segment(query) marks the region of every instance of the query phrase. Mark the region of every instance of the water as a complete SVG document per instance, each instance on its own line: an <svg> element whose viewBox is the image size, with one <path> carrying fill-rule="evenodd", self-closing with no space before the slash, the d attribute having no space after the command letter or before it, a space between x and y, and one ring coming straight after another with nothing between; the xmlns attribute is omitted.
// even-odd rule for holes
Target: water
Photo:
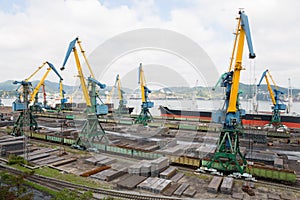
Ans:
<svg viewBox="0 0 300 200"><path fill-rule="evenodd" d="M196 110L207 111L216 110L223 107L224 101L225 100L210 100L212 101L204 100L186 100L180 99L176 100L163 99L165 100L152 100L154 103L154 107L150 109L151 114L154 116L160 116L160 112L159 107L160 105L165 106L166 106L171 109L189 110L198 111ZM129 107L134 107L133 114L139 114L141 110L141 100L135 100L129 99L127 105ZM271 102L265 101L258 101L258 107L259 111L266 111L271 112ZM241 101L241 107L247 111L248 113L252 112L252 103L249 99L248 101ZM300 115L300 102L293 102L291 109L291 112L294 114ZM16 99L2 99L2 103L6 106L11 106L13 101ZM114 105L115 103L115 108L118 107L118 100L113 100Z"/></svg>
<svg viewBox="0 0 300 200"><path fill-rule="evenodd" d="M154 104L154 107L150 109L151 114L154 116L160 116L159 106L162 105L162 106L166 106L171 109L189 110L198 111L196 110L206 111L210 111L219 109L223 107L224 101L225 100L210 100L212 101L204 100L194 100L196 101L188 100L153 100ZM135 107L134 108L133 114L139 114L141 109L141 100L128 100L127 106L131 107ZM259 111L264 111L271 112L271 102L263 101L258 101L258 107ZM241 101L241 108L245 109L247 113L251 113L253 109L251 101ZM299 115L300 113L300 102L294 102L291 108L291 112L293 112ZM119 105L115 102L115 106Z"/></svg>

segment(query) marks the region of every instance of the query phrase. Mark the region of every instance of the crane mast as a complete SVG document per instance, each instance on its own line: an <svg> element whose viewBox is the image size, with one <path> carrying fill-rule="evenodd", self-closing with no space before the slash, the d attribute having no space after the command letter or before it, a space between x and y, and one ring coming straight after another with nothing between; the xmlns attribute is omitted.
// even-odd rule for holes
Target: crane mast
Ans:
<svg viewBox="0 0 300 200"><path fill-rule="evenodd" d="M250 53L249 54L249 58L252 59L256 57L254 53L253 48L249 25L248 18L244 11L239 11L238 23L235 35L234 45L228 71L221 76L221 86L226 88L225 97L225 121L223 122L223 126L218 142L216 151L213 157L210 162L206 165L209 169L210 167L217 168L223 171L237 171L243 173L245 167L247 163L244 155L240 152L239 143L239 136L242 132L241 133L242 125L241 120L241 116L245 114L244 110L239 108L239 100L238 102L239 91L240 72L243 70L242 64L243 52L245 37L247 40L248 48ZM241 160L238 160L238 155L240 156Z"/></svg>
<svg viewBox="0 0 300 200"><path fill-rule="evenodd" d="M30 130L34 130L38 129L38 125L33 115L34 110L35 111L41 111L41 106L37 104L37 99L38 99L37 95L40 88L43 85L46 78L52 69L55 72L60 79L61 82L63 79L56 70L54 66L49 62L44 62L41 66L40 65L36 71L26 79L23 81L14 81L14 84L20 84L22 89L22 93L19 94L19 98L13 102L13 111L19 111L20 113L18 118L14 124L13 131L13 135L24 135L23 127L25 126L29 126ZM47 63L48 67L46 72L35 88L34 88L32 92L31 91L32 83L28 80L30 79L38 73L38 71L42 69Z"/></svg>
<svg viewBox="0 0 300 200"><path fill-rule="evenodd" d="M97 85L100 89L104 89L107 85L103 84L96 80L93 72L85 55L85 52L82 47L81 42L78 37L70 42L68 49L65 56L61 70L64 70L69 57L72 52L73 52L75 60L77 70L80 81L83 94L87 107L86 111L87 117L86 115L86 120L75 144L74 145L75 148L81 148L79 149L85 148L88 146L92 146L95 140L101 141L103 137L108 143L108 140L105 135L106 134L102 126L98 120L98 115L103 115L108 113L108 109L107 105L103 104L103 103L98 94L96 90ZM88 85L86 84L86 80L84 75L76 46L76 42L80 49L82 55L88 67L90 74L88 78ZM102 103L100 106L97 102L97 97Z"/></svg>
<svg viewBox="0 0 300 200"><path fill-rule="evenodd" d="M151 91L146 85L146 82L143 69L142 67L142 63L140 63L138 77L138 83L140 84L141 92L142 105L141 106L141 111L139 115L136 119L135 122L136 124L140 124L147 125L147 123L151 121L153 117L152 116L149 110L150 107L151 109L154 105L154 103L149 100L148 94L152 92Z"/></svg>

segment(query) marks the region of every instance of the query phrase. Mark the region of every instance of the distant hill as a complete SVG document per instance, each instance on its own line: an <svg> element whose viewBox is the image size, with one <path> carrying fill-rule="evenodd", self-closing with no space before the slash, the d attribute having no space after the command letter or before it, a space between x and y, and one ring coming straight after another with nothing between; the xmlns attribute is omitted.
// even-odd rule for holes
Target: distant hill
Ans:
<svg viewBox="0 0 300 200"><path fill-rule="evenodd" d="M187 87L176 87L160 88L162 89L152 91L152 93L176 94L180 94L183 97L188 97L194 96L206 98L223 98L224 94L223 93L224 88L218 87L213 93L211 87L207 88L207 87L198 86L193 88ZM3 96L4 91L11 96L11 95L15 95L15 90L17 89L18 85L13 84L13 80L9 80L0 83L0 98L2 94ZM240 83L239 91L243 92L239 96L245 99L252 98L254 91L254 85L251 85ZM46 88L47 93L55 93L59 92L59 86L58 82L54 82L46 80L45 82ZM258 98L260 100L269 100L269 94L268 90L267 85L262 85L259 87ZM73 93L74 90L82 90L77 86L64 85L64 91L68 94ZM293 99L297 99L300 100L300 89L293 89ZM127 94L131 94L135 93L138 94L140 93L139 89L134 91L128 88L121 88ZM103 94L111 91L112 86L108 86L103 90L101 90L101 94ZM287 99L288 90L287 88L279 87L279 90L285 93L284 95ZM35 80L37 81L32 81L33 86L37 85L39 81ZM117 95L117 90L115 89L114 95Z"/></svg>
<svg viewBox="0 0 300 200"><path fill-rule="evenodd" d="M13 84L14 80L8 80L4 82L1 82L0 85L0 96L2 95L3 91L5 91L10 94L15 94L16 89L19 87L19 84ZM59 92L59 84L58 82L54 82L47 80L45 80L45 84L46 86L45 88L48 93L55 93ZM64 90L67 94L69 93L73 93L74 89L75 90L81 89L77 86L63 85L64 89ZM112 87L113 86L108 86L103 90L100 92L103 93L107 91L111 91ZM126 93L132 93L132 90L127 88L122 88L122 90ZM31 82L34 88L39 82L38 80L37 80ZM115 92L117 92L116 89ZM1 92L2 90L2 94Z"/></svg>
<svg viewBox="0 0 300 200"><path fill-rule="evenodd" d="M7 80L9 81L1 82L0 85L0 91L15 91L19 86L19 84L13 84L14 80ZM54 93L59 92L59 84L58 82L54 82L46 80L45 79L46 91L50 93ZM74 86L63 85L65 91L68 92L73 91L74 87ZM34 88L39 82L38 80L37 80L31 82Z"/></svg>

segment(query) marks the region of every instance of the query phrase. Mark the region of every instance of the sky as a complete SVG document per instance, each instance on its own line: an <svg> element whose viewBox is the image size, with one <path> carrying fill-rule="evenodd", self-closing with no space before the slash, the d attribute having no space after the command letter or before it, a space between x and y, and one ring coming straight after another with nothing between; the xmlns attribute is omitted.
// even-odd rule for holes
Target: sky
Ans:
<svg viewBox="0 0 300 200"><path fill-rule="evenodd" d="M242 70L240 81L244 83L256 83L255 79L259 79L264 70L269 69L277 85L288 87L290 78L292 88L300 88L300 26L298 26L300 19L300 1L296 0L254 0L250 1L244 0L210 0L168 0L164 1L156 0L54 0L50 1L32 0L0 0L0 82L8 80L23 80L33 73L43 62L48 61L54 65L64 78L64 83L70 85L78 83L77 70L72 55L69 59L65 71L60 71L69 42L75 38L79 37L92 68L96 73L99 81L108 85L114 85L116 74L120 74L123 86L138 87L137 74L139 64L143 63L147 83L154 87L210 85L215 82L221 74L227 71L233 47L234 34L237 24L238 11L241 7L248 14L254 50L257 57L253 61L246 58L249 52L246 44L244 48L243 66L246 70ZM32 80L39 79L45 73L46 69L42 69ZM148 43L140 40L138 44L134 37L140 38L146 28L146 35L142 35ZM53 81L58 80L54 73L50 73L48 78ZM156 37L150 34L156 34L163 30L158 42ZM203 62L195 61L198 56L203 56ZM80 57L81 62L85 68L84 59ZM206 75L210 72L216 75Z"/></svg>

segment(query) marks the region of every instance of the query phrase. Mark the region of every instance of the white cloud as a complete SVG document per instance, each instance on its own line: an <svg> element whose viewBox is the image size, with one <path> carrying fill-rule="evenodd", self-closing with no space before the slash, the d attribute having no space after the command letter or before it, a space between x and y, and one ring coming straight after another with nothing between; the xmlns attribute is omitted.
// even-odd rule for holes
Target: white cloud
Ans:
<svg viewBox="0 0 300 200"><path fill-rule="evenodd" d="M300 55L300 29L298 25L300 18L298 10L300 2L296 0L282 1L278 0L262 1L258 0L248 1L229 0L225 3L216 0L186 1L187 6L180 8L176 7L170 10L169 18L161 17L158 1L132 1L132 6L124 5L109 7L95 0L81 1L70 0L64 1L47 1L29 0L24 9L20 9L18 5L14 5L18 12L10 12L0 11L0 64L2 80L13 79L19 80L27 77L42 63L47 59L59 69L69 42L78 35L82 39L84 48L88 56L99 44L120 33L140 28L152 27L157 28L164 28L175 31L185 35L195 41L206 50L221 73L227 70L232 49L233 41L233 33L236 27L235 17L237 16L238 8L244 8L249 17L255 52L257 56L255 63L256 76L259 77L262 71L269 67L278 85L287 86L287 78L291 78L294 87L300 88L300 81L298 77L300 73L298 55ZM74 83L76 71L74 66L70 66L62 74L68 84ZM250 79L248 72L242 72L241 82L246 82ZM244 64L249 71L250 65L245 56ZM245 45L244 54L248 56L248 50ZM114 79L107 83L113 84ZM71 57L70 64L74 61ZM131 62L127 58L126 63ZM55 79L55 75L49 76Z"/></svg>

